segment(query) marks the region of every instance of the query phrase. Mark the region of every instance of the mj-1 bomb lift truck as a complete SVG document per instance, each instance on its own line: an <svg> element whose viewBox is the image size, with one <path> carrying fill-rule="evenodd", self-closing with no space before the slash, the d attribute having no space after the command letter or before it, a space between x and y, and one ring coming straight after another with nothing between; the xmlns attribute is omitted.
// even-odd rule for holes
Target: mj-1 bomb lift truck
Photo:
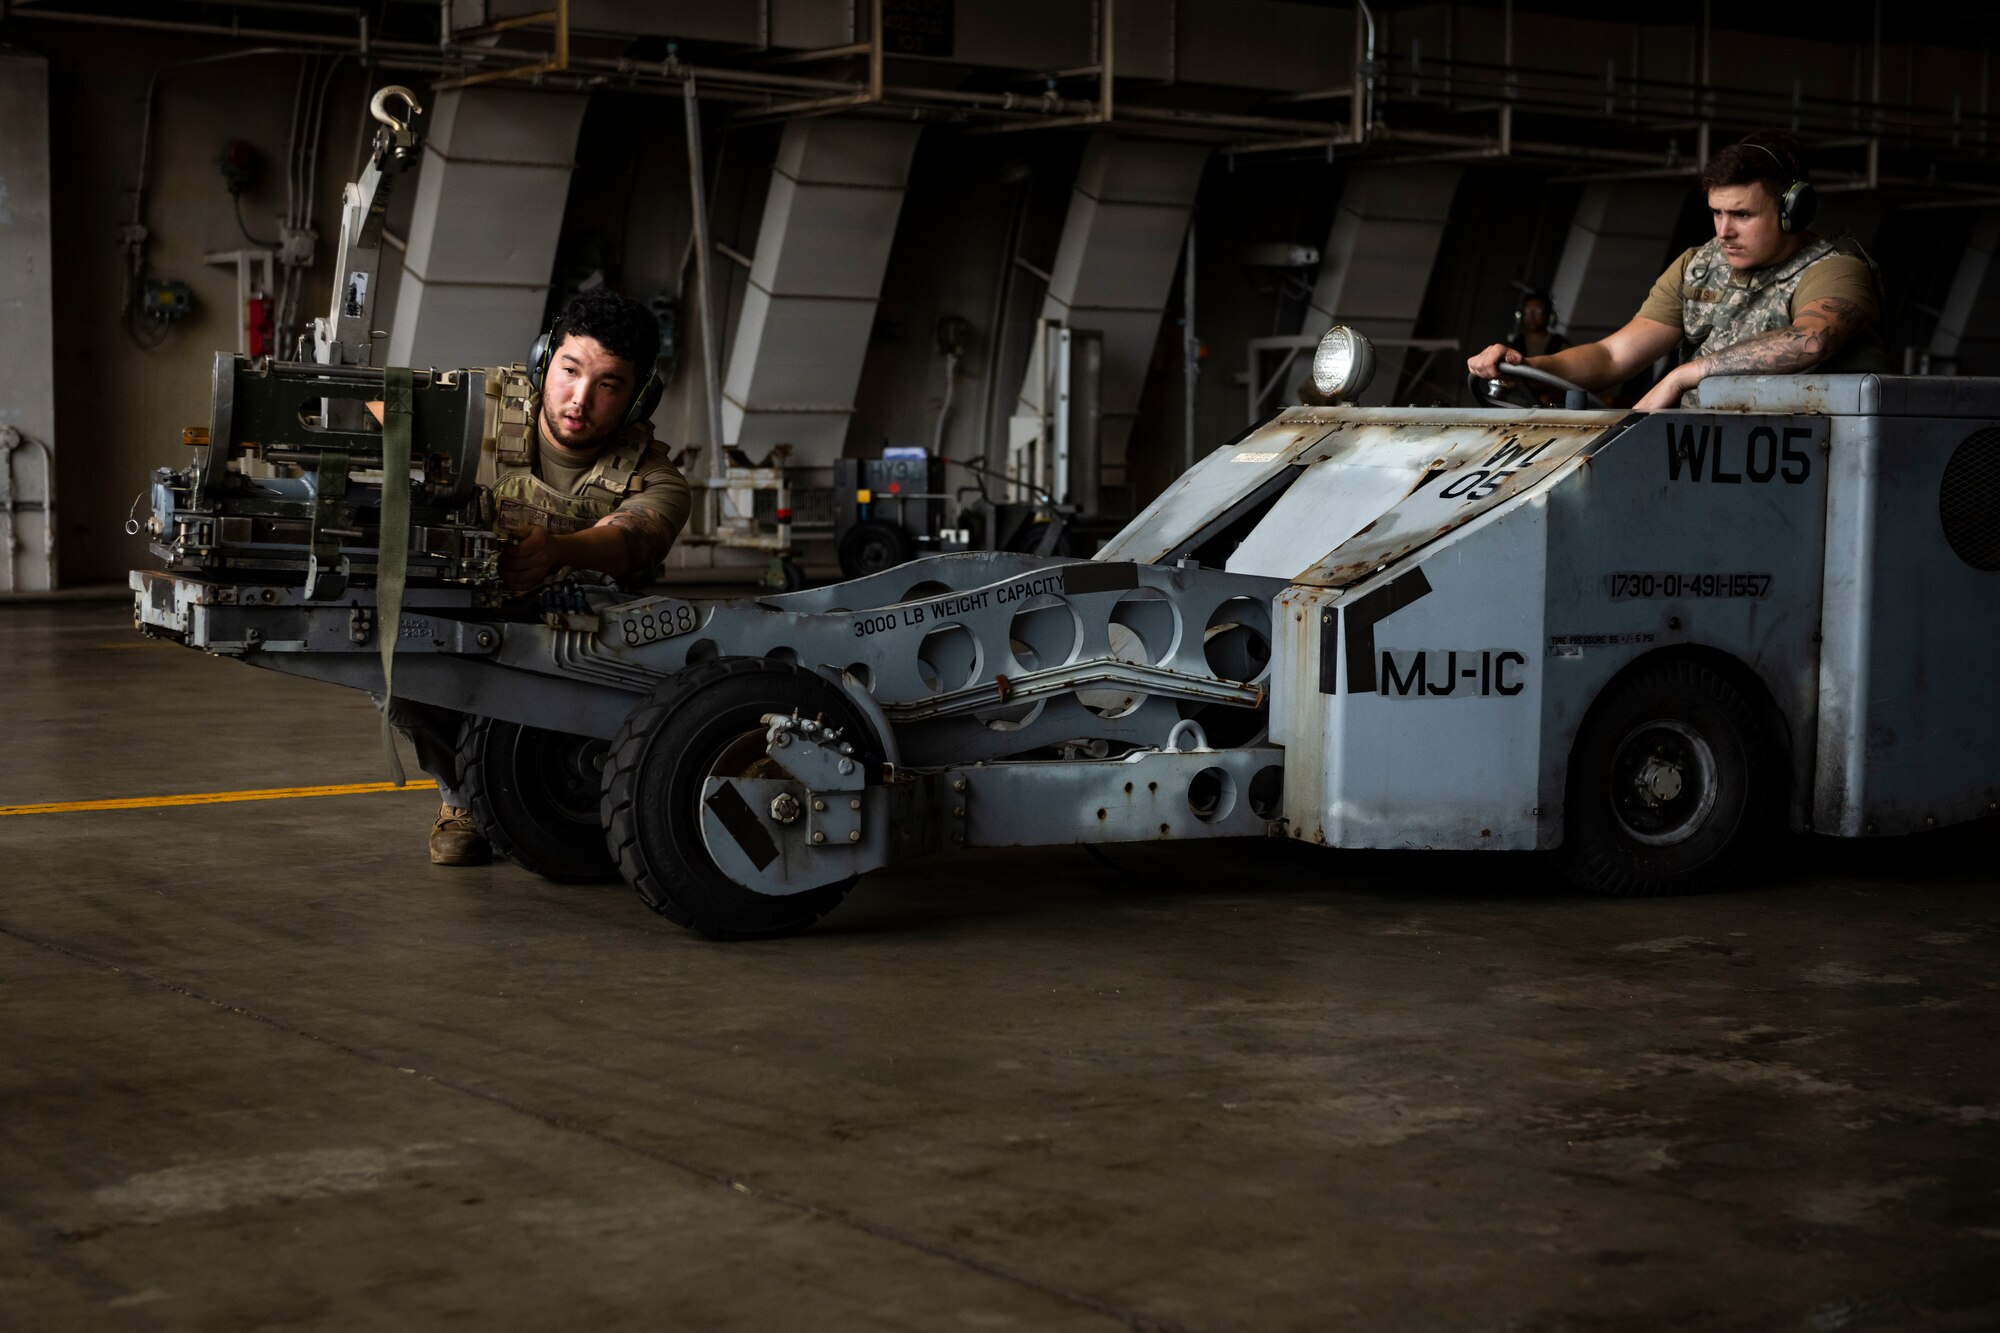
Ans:
<svg viewBox="0 0 2000 1333"><path fill-rule="evenodd" d="M1708 378L1693 409L1640 414L1594 408L1569 385L1564 409L1519 406L1482 384L1477 408L1292 407L1208 455L1090 560L993 552L946 554L833 586L752 600L698 601L570 580L525 609L504 594L480 461L523 412L515 373L386 371L217 359L213 420L185 465L156 473L149 530L164 568L132 574L140 629L253 665L379 693L389 643L395 694L463 711L462 778L492 843L528 869L562 880L621 874L661 914L715 937L772 936L807 926L835 906L860 874L909 858L1000 846L1276 836L1329 847L1550 851L1577 883L1624 896L1682 891L1726 881L1766 834L1895 835L1980 818L2000 800L2000 380L1851 376ZM322 400L383 398L386 381L414 447L384 469L384 434L317 425ZM1322 389L1351 398L1373 360L1364 339L1337 328L1315 358ZM405 590L385 599L377 566L405 566ZM260 480L237 465L252 455L295 475Z"/></svg>

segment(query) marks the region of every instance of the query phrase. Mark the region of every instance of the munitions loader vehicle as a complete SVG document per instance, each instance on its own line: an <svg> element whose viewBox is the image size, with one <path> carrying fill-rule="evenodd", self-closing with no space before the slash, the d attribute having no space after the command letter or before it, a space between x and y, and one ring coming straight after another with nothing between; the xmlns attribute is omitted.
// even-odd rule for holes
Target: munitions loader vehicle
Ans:
<svg viewBox="0 0 2000 1333"><path fill-rule="evenodd" d="M463 711L462 778L492 844L530 870L561 880L621 875L666 917L718 938L775 935L807 926L835 906L859 876L898 861L1004 846L1276 836L1318 846L1545 852L1576 883L1622 896L1678 892L1726 882L1774 832L1892 836L1986 816L2000 799L2000 380L1820 376L1708 378L1693 409L1652 413L1514 405L1485 385L1475 408L1292 407L1207 455L1089 560L985 551L940 555L840 584L753 600L698 600L571 579L524 607L504 594L480 458L530 419L512 375L253 362L221 357L208 428L189 432L190 461L155 475L149 533L162 567L132 574L139 628L246 664L380 693L390 658L394 694ZM1371 359L1359 335L1335 329L1315 362L1323 390L1349 396ZM327 403L386 396L404 430L329 429Z"/></svg>

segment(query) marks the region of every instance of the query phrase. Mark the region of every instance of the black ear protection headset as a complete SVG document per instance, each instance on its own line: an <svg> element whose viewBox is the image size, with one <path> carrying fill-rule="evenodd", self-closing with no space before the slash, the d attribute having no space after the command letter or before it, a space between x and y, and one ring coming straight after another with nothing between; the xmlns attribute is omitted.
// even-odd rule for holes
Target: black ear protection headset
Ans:
<svg viewBox="0 0 2000 1333"><path fill-rule="evenodd" d="M1776 151L1765 145L1746 139L1740 144L1764 152L1779 168L1780 177L1789 180L1778 201L1778 208L1781 231L1788 233L1799 232L1808 227L1816 214L1817 200L1815 188L1794 165L1787 163Z"/></svg>
<svg viewBox="0 0 2000 1333"><path fill-rule="evenodd" d="M558 316L547 332L539 336L531 347L528 363L530 386L538 397L543 391L546 372L554 350L559 344L564 333L562 319ZM634 395L620 424L620 428L650 418L663 396L665 383L655 365Z"/></svg>

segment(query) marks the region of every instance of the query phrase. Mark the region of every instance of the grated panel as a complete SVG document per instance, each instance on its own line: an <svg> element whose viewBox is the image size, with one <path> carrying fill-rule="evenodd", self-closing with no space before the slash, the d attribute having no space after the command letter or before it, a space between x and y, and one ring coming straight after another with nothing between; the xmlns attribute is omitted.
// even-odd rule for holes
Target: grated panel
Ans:
<svg viewBox="0 0 2000 1333"><path fill-rule="evenodd" d="M1949 459L1941 482L1939 503L1941 522L1946 539L1955 553L1973 568L1987 571L2000 570L2000 427L1986 427L1973 433L1957 447Z"/></svg>

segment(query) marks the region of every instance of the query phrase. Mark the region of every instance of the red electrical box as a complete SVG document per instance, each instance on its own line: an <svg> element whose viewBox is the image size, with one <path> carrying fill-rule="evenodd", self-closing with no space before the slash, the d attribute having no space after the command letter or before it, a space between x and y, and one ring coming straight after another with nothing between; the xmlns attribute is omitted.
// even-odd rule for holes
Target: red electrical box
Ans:
<svg viewBox="0 0 2000 1333"><path fill-rule="evenodd" d="M255 357L269 355L274 349L274 314L272 297L258 292L249 298L245 313L245 344L247 356Z"/></svg>

